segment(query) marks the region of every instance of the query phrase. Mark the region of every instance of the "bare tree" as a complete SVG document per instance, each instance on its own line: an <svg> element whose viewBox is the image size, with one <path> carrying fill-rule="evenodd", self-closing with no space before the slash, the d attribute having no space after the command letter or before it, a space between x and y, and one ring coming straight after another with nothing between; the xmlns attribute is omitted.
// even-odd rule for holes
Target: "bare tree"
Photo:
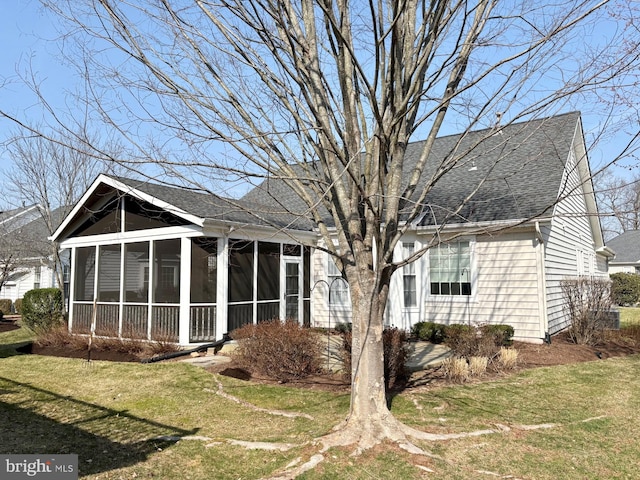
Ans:
<svg viewBox="0 0 640 480"><path fill-rule="evenodd" d="M64 39L70 57L76 58L87 85L86 107L129 147L125 158L142 173L171 182L188 182L213 193L212 179L259 183L271 178L286 182L304 204L304 216L313 222L350 286L353 317L353 362L351 409L343 427L324 439L325 446L355 444L363 450L387 438L411 449L407 436L420 438L423 434L398 422L389 411L384 388L382 344L383 318L391 277L398 268L425 253L423 249L402 262L394 262L393 250L412 223L429 211L425 198L447 172L460 166L478 146L455 144L439 165L429 165L429 178L425 173L434 140L447 127L463 132L482 127L495 127L488 137L512 122L547 115L569 105L576 95L587 95L614 77L617 64L596 62L618 39L590 48L582 39L595 31L607 1L525 2L418 0L373 2L320 0L178 1L117 2L108 0L51 2L48 6L68 22ZM420 157L409 165L404 158L409 141L426 140ZM441 227L460 213L468 197L438 220Z"/></svg>
<svg viewBox="0 0 640 480"><path fill-rule="evenodd" d="M37 135L25 135L17 133L7 143L6 148L13 161L13 166L6 174L9 180L8 185L13 198L21 202L37 205L39 229L30 231L31 240L20 247L24 251L16 259L26 256L31 258L39 256L42 260L47 259L48 265L55 273L57 282L61 289L64 284L61 253L57 244L49 241L47 237L51 235L65 216L69 213L78 199L86 190L104 166L101 161L83 152L76 138L65 138L53 134L48 137ZM39 247L31 252L27 250L32 240Z"/></svg>
<svg viewBox="0 0 640 480"><path fill-rule="evenodd" d="M640 174L631 175L627 178L622 178L610 170L606 170L594 178L604 233L606 238L610 239L626 231L640 229Z"/></svg>

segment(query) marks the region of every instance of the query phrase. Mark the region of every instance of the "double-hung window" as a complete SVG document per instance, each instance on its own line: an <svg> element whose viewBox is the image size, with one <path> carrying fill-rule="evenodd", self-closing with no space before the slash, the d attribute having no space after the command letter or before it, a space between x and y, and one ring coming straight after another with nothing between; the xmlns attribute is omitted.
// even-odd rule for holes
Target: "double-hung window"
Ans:
<svg viewBox="0 0 640 480"><path fill-rule="evenodd" d="M349 294L348 285L342 274L331 257L328 257L328 267L327 271L328 275L329 291L329 300L330 305L339 306L345 306L349 305Z"/></svg>
<svg viewBox="0 0 640 480"><path fill-rule="evenodd" d="M413 307L417 306L416 274L415 262L412 262L402 267L403 279L404 307ZM403 254L403 258L406 259L412 256L415 252L415 248L414 243L403 243L402 246Z"/></svg>
<svg viewBox="0 0 640 480"><path fill-rule="evenodd" d="M468 296L472 294L471 281L471 253L470 242L460 240L447 243L443 243L431 249L429 253L429 259L430 289L431 295L448 296Z"/></svg>

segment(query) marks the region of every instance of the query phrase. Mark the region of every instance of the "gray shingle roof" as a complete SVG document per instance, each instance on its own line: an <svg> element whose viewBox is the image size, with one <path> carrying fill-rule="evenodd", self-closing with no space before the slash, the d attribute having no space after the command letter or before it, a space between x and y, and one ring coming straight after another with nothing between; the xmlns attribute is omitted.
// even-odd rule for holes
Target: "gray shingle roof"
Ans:
<svg viewBox="0 0 640 480"><path fill-rule="evenodd" d="M489 222L526 219L548 214L558 197L564 170L580 115L577 111L548 118L512 124L499 129L487 129L436 138L418 187L426 186L442 166L452 159L458 160L432 186L422 207L424 215L420 224L444 223ZM146 181L114 177L123 184L164 201L188 213L204 219L259 225L269 225L310 231L314 227L309 218L307 206L283 180L278 178L267 179L238 200L221 197L199 191L157 184ZM411 170L416 164L425 146L424 141L408 144L405 160L404 181L406 185ZM457 216L446 218L475 191ZM325 210L324 215L329 225L334 224Z"/></svg>
<svg viewBox="0 0 640 480"><path fill-rule="evenodd" d="M628 263L633 263L640 262L640 230L631 230L625 232L618 236L607 242L607 246L611 248L616 254L615 259L610 261L611 264Z"/></svg>
<svg viewBox="0 0 640 480"><path fill-rule="evenodd" d="M289 227L310 230L312 225L305 221L303 225L299 219L289 213L276 211L259 205L254 202L249 202L222 197L199 191L151 183L147 181L130 179L119 177L114 178L132 188L164 201L188 213L201 218L235 223L259 225L269 225L281 227Z"/></svg>
<svg viewBox="0 0 640 480"><path fill-rule="evenodd" d="M448 214L462 204L467 197L477 190L456 217L449 219L449 223L489 222L531 218L547 214L558 198L564 169L575 133L580 114L573 112L553 117L513 124L498 130L488 129L447 136L436 139L420 181L419 187L425 187L447 160L457 159L456 165L435 181L422 206L424 215L422 225L444 222ZM287 210L304 215L308 208L283 180L270 179L265 181L243 197L243 201L265 205L277 211ZM425 142L416 142L408 145L405 158L404 183L408 183L409 174L425 148Z"/></svg>

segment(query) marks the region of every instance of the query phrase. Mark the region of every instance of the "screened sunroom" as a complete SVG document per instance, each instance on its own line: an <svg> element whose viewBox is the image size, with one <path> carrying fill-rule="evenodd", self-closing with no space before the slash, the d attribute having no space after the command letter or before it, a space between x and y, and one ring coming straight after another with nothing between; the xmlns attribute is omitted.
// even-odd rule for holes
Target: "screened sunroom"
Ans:
<svg viewBox="0 0 640 480"><path fill-rule="evenodd" d="M208 342L221 339L223 335L245 324L276 318L294 319L308 325L310 317L310 287L311 250L286 238L279 239L272 231L252 232L253 238L247 238L238 227L234 236L226 223L200 217L148 196L108 177L99 178L55 233L54 238L71 251L71 278L69 306L69 327L73 333L90 333L93 327L96 335L174 342L184 344ZM177 190L192 202L203 195Z"/></svg>

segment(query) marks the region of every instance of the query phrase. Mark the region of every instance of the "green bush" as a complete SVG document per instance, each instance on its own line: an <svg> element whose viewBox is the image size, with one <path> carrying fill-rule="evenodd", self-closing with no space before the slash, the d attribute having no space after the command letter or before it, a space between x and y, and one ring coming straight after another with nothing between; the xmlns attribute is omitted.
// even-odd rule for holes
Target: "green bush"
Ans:
<svg viewBox="0 0 640 480"><path fill-rule="evenodd" d="M15 300L14 305L15 313L17 314L21 314L22 310L22 307L23 299L21 298Z"/></svg>
<svg viewBox="0 0 640 480"><path fill-rule="evenodd" d="M44 288L27 291L24 296L21 309L22 315L22 323L37 333L47 331L60 325L63 321L63 303L62 292L56 288Z"/></svg>
<svg viewBox="0 0 640 480"><path fill-rule="evenodd" d="M507 347L513 344L514 329L512 326L504 324L488 324L480 327L480 332L483 337L491 337L493 340L496 346L503 346Z"/></svg>
<svg viewBox="0 0 640 480"><path fill-rule="evenodd" d="M411 335L419 340L426 341L438 344L444 341L446 326L442 324L434 323L436 322L421 321L413 325L411 329Z"/></svg>
<svg viewBox="0 0 640 480"><path fill-rule="evenodd" d="M622 306L634 305L640 302L640 276L632 273L617 273L609 275L612 281L611 292L612 299L615 304Z"/></svg>
<svg viewBox="0 0 640 480"><path fill-rule="evenodd" d="M348 322L340 322L336 324L334 329L337 333L344 334L352 331L352 323Z"/></svg>
<svg viewBox="0 0 640 480"><path fill-rule="evenodd" d="M230 336L239 343L236 352L236 359L241 366L249 371L264 375L282 382L300 379L320 372L322 360L322 347L316 335L310 330L301 326L297 322L291 321L282 322L278 320L274 320L244 326L231 332Z"/></svg>
<svg viewBox="0 0 640 480"><path fill-rule="evenodd" d="M11 313L12 300L8 299L0 299L0 318Z"/></svg>

